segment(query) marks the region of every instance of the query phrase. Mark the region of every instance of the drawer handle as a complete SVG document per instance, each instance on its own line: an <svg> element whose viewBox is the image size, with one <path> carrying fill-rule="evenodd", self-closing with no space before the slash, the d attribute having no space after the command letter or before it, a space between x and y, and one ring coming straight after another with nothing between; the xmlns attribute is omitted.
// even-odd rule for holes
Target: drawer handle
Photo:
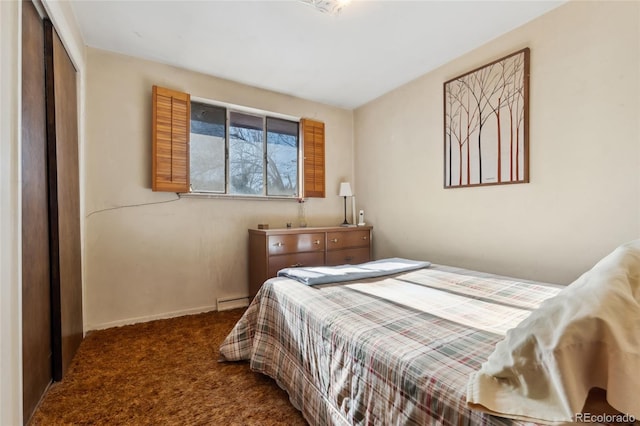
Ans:
<svg viewBox="0 0 640 426"><path fill-rule="evenodd" d="M315 240L313 244L318 245L320 245L320 240Z"/></svg>
<svg viewBox="0 0 640 426"><path fill-rule="evenodd" d="M339 241L338 238L334 238L329 241L336 243Z"/></svg>
<svg viewBox="0 0 640 426"><path fill-rule="evenodd" d="M369 238L366 236L361 237L362 240L366 240Z"/></svg>
<svg viewBox="0 0 640 426"><path fill-rule="evenodd" d="M272 244L277 247L281 247L285 245L281 242L277 242L277 243Z"/></svg>

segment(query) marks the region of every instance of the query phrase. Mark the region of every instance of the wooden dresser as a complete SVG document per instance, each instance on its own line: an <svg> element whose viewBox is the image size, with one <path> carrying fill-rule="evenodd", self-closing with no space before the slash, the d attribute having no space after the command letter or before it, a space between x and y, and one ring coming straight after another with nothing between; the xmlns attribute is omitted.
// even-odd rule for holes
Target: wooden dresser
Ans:
<svg viewBox="0 0 640 426"><path fill-rule="evenodd" d="M360 227L321 227L274 229L249 229L249 291L250 297L254 297L264 281L277 275L278 270L288 267L334 265L363 263L371 260L371 240L372 226L362 226Z"/></svg>

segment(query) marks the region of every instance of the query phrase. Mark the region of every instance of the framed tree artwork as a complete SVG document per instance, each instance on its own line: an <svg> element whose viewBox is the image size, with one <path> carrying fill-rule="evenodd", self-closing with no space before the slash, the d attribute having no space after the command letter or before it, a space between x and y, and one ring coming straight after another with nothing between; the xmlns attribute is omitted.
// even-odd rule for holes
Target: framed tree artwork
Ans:
<svg viewBox="0 0 640 426"><path fill-rule="evenodd" d="M521 183L529 182L528 100L529 96L529 49L525 48L488 64L459 76L444 83L444 188L450 188L489 185Z"/></svg>

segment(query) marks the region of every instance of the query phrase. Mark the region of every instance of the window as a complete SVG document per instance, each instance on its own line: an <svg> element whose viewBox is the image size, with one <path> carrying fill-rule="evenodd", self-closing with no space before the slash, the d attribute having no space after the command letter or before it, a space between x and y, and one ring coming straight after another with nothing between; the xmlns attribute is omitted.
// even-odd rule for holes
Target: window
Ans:
<svg viewBox="0 0 640 426"><path fill-rule="evenodd" d="M237 112L230 112L229 129L229 194L258 195L263 194L265 186L264 181L264 164L265 160L264 149L264 118Z"/></svg>
<svg viewBox="0 0 640 426"><path fill-rule="evenodd" d="M267 137L267 176L268 180L267 184L268 194L278 196L297 194L297 178L299 143L298 139L299 131L299 127L298 123L276 118L267 117L266 121Z"/></svg>
<svg viewBox="0 0 640 426"><path fill-rule="evenodd" d="M192 190L196 190L224 193L225 189L226 176L225 172L226 144L226 110L220 107L192 102L191 107L190 161L191 183Z"/></svg>
<svg viewBox="0 0 640 426"><path fill-rule="evenodd" d="M153 111L153 190L160 191L208 193L246 196L289 197L324 197L324 123L305 119L299 121L257 113L249 109L233 108L190 100L190 95L154 86ZM176 181L180 184L157 184L165 180ZM170 94L165 97L156 96L156 92ZM301 144L301 133L304 133L304 148Z"/></svg>
<svg viewBox="0 0 640 426"><path fill-rule="evenodd" d="M235 195L259 195L287 197L298 196L298 177L299 127L298 122L273 117L258 115L194 101L191 105L191 191L196 192L211 192Z"/></svg>

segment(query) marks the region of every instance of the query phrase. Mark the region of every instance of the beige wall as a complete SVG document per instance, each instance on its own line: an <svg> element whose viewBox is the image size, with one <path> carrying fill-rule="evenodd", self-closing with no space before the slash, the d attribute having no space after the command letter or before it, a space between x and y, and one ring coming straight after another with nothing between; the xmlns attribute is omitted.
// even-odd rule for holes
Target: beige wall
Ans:
<svg viewBox="0 0 640 426"><path fill-rule="evenodd" d="M375 226L375 257L404 256L516 276L562 283L570 282L618 244L639 237L640 203L640 23L640 2L583 2L573 1L402 87L387 94L355 111L355 166L359 208L364 208L367 221ZM531 49L530 108L530 184L443 190L443 82L527 46Z"/></svg>
<svg viewBox="0 0 640 426"><path fill-rule="evenodd" d="M284 227L287 221L297 222L298 207L296 201L280 201L184 198L177 200L176 194L151 192L151 89L154 84L186 92L198 97L294 116L318 119L326 123L327 199L310 199L306 204L309 225L334 225L341 222L342 205L337 193L340 180L353 178L353 124L351 111L326 106L157 63L88 48L87 52L86 153L86 328L91 329L215 308L216 298L241 297L248 295L247 252L248 228L267 222L272 227Z"/></svg>

